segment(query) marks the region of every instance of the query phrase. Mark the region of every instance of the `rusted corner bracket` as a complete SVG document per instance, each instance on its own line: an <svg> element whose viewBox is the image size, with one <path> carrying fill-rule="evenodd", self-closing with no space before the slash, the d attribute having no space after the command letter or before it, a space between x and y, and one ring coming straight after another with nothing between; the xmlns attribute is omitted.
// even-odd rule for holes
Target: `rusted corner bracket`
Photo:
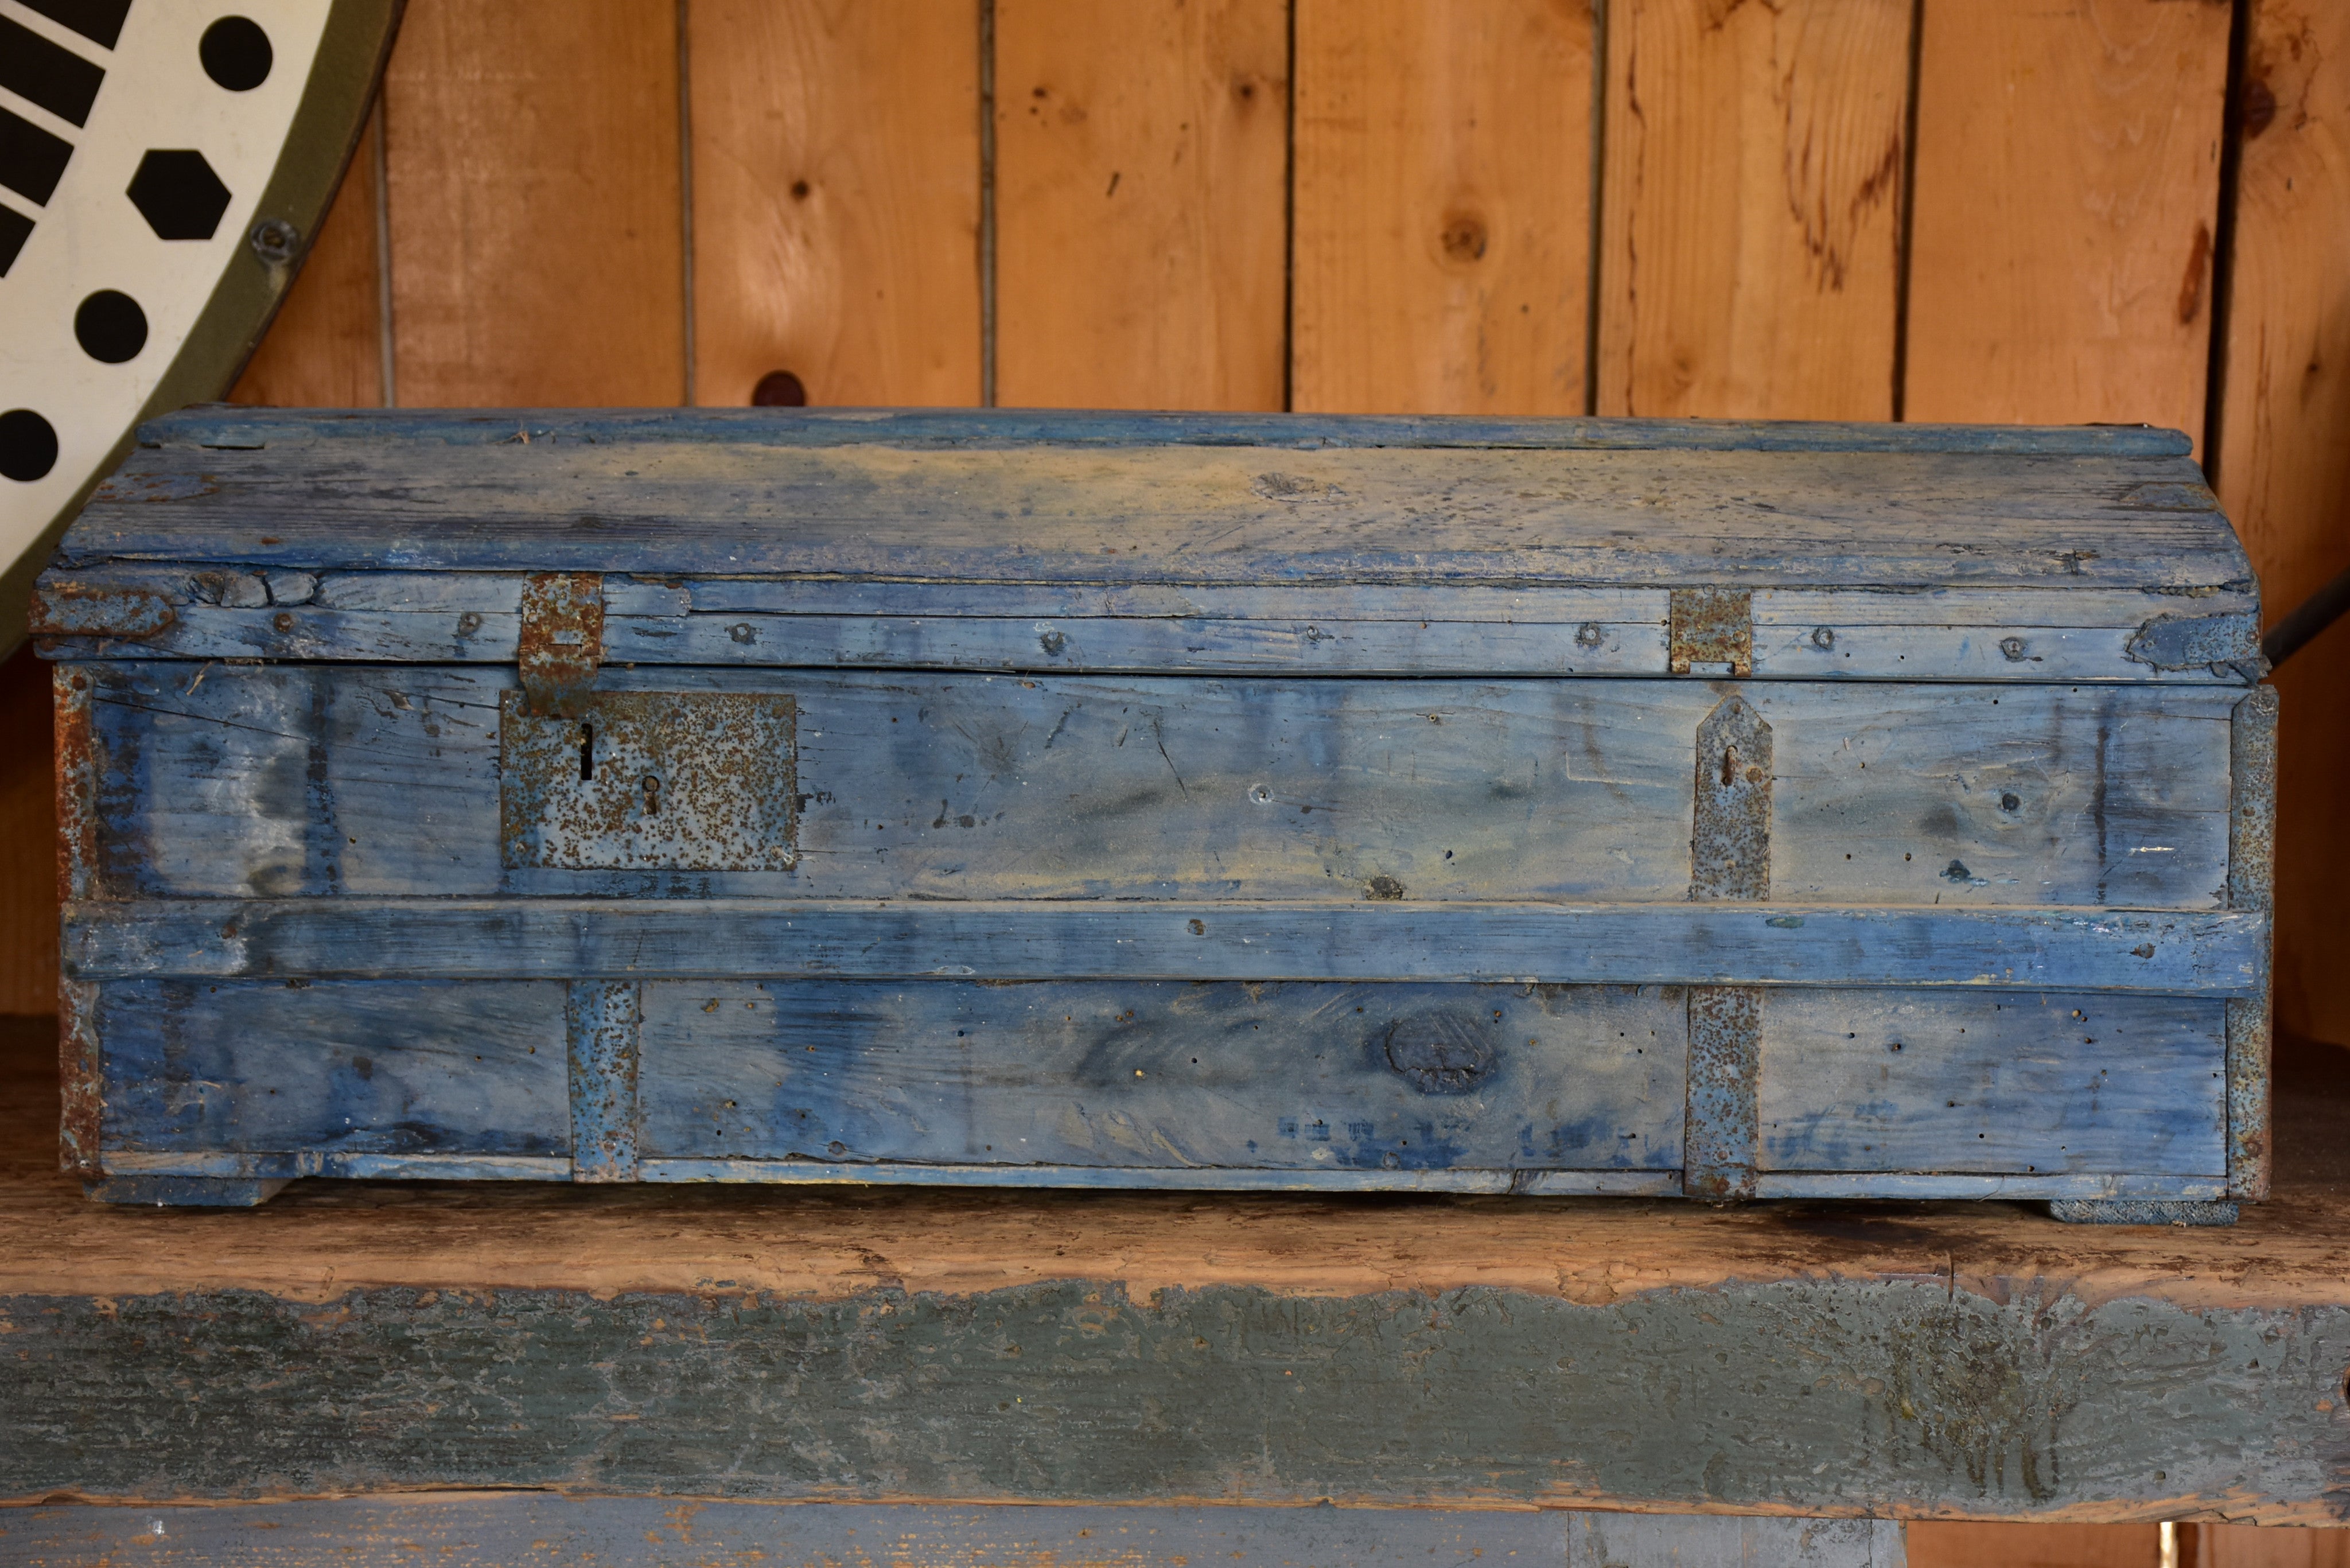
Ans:
<svg viewBox="0 0 2350 1568"><path fill-rule="evenodd" d="M102 1177L100 1144L103 1124L103 1080L101 1050L95 1018L99 988L92 982L66 979L59 981L59 1043L61 1104L59 1168L88 1181Z"/></svg>
<svg viewBox="0 0 2350 1568"><path fill-rule="evenodd" d="M2231 909L2272 914L2279 694L2274 687L2256 687L2236 704L2231 714L2228 904ZM2257 1200L2267 1197L2271 1182L2272 961L2263 963L2256 991L2226 1002L2227 1153L2230 1197Z"/></svg>
<svg viewBox="0 0 2350 1568"><path fill-rule="evenodd" d="M74 637L136 640L152 638L171 628L177 621L177 610L164 595L148 588L51 580L37 586L31 598L28 631L34 636L46 639Z"/></svg>
<svg viewBox="0 0 2350 1568"><path fill-rule="evenodd" d="M600 573L556 573L533 576L525 584L521 597L517 663L526 711L540 717L577 719L583 717L601 661L605 615Z"/></svg>
<svg viewBox="0 0 2350 1568"><path fill-rule="evenodd" d="M59 900L68 906L98 897L96 774L90 721L92 681L87 665L59 664L52 670ZM87 1180L100 1177L99 1144L103 1117L102 1063L94 1016L99 992L97 985L66 977L59 981L60 1168Z"/></svg>
<svg viewBox="0 0 2350 1568"><path fill-rule="evenodd" d="M1694 664L1727 665L1729 674L1739 678L1752 675L1752 592L1748 590L1711 587L1677 587L1669 590L1669 670L1673 674L1690 674Z"/></svg>

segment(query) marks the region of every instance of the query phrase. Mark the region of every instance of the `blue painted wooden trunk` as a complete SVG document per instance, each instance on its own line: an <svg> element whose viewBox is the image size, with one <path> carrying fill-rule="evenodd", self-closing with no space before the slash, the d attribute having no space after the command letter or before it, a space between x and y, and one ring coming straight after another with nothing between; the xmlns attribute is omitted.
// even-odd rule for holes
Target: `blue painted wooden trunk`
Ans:
<svg viewBox="0 0 2350 1568"><path fill-rule="evenodd" d="M2178 435L2142 430L922 413L283 413L212 409L155 423L68 536L35 605L43 653L57 662L68 1165L114 1199L252 1202L293 1176L940 1183L1752 1197L1939 1196L2211 1205L2264 1191L2273 698L2259 679L2252 573Z"/></svg>

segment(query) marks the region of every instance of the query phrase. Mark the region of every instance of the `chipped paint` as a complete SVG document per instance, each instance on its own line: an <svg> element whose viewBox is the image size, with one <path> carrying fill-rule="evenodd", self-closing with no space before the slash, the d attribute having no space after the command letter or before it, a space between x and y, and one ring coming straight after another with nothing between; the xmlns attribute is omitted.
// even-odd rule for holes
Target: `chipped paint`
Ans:
<svg viewBox="0 0 2350 1568"><path fill-rule="evenodd" d="M517 658L522 689L530 712L546 717L578 718L590 694L602 658L606 618L600 573L548 573L530 576L523 587Z"/></svg>
<svg viewBox="0 0 2350 1568"><path fill-rule="evenodd" d="M2274 687L2258 687L2234 707L2230 730L2231 802L2230 815L2228 899L2230 909L2272 915L2279 694ZM2272 988L2271 965L2264 952L2256 993L2229 1000L2226 1018L2228 1160L2230 1196L2255 1200L2267 1197L2272 1177L2271 1085Z"/></svg>

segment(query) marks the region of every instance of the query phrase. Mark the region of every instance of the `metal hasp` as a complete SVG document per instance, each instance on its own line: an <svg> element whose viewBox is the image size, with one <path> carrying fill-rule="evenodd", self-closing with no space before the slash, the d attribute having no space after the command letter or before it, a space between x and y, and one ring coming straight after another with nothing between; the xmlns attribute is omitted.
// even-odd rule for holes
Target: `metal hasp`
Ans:
<svg viewBox="0 0 2350 1568"><path fill-rule="evenodd" d="M547 718L532 713L526 691L502 696L500 723L500 815L504 865L589 870L784 871L796 864L795 701L789 694L587 691L569 702L571 715Z"/></svg>
<svg viewBox="0 0 2350 1568"><path fill-rule="evenodd" d="M521 686L528 712L544 717L579 718L594 685L601 661L605 613L600 573L553 573L530 576L522 587L517 656Z"/></svg>
<svg viewBox="0 0 2350 1568"><path fill-rule="evenodd" d="M1692 1199L1733 1202L1754 1195L1759 1137L1758 1098L1762 991L1751 987L1693 986L1689 997L1689 1052L1683 1137L1684 1193ZM1729 695L1700 722L1697 733L1689 898L1694 902L1764 900L1770 897L1770 841L1773 749L1772 727L1741 696ZM1675 649L1679 651L1679 591L1676 595Z"/></svg>

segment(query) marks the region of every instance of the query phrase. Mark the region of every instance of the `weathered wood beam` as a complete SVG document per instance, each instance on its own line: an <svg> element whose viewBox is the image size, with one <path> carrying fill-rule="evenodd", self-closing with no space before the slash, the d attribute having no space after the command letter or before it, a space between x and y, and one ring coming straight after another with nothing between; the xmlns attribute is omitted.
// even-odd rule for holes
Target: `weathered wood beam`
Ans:
<svg viewBox="0 0 2350 1568"><path fill-rule="evenodd" d="M165 1214L91 1205L55 1169L43 1078L13 1080L0 1169L1 1474L16 1498L260 1498L418 1487L521 1487L768 1500L1351 1502L1698 1509L1815 1515L2338 1522L2350 1478L2350 1189L2334 1130L2341 1113L2287 1063L2276 1194L2231 1230L2070 1229L2021 1205L1753 1206L1714 1211L1634 1199L1297 1197L390 1183L292 1189L260 1211Z"/></svg>

